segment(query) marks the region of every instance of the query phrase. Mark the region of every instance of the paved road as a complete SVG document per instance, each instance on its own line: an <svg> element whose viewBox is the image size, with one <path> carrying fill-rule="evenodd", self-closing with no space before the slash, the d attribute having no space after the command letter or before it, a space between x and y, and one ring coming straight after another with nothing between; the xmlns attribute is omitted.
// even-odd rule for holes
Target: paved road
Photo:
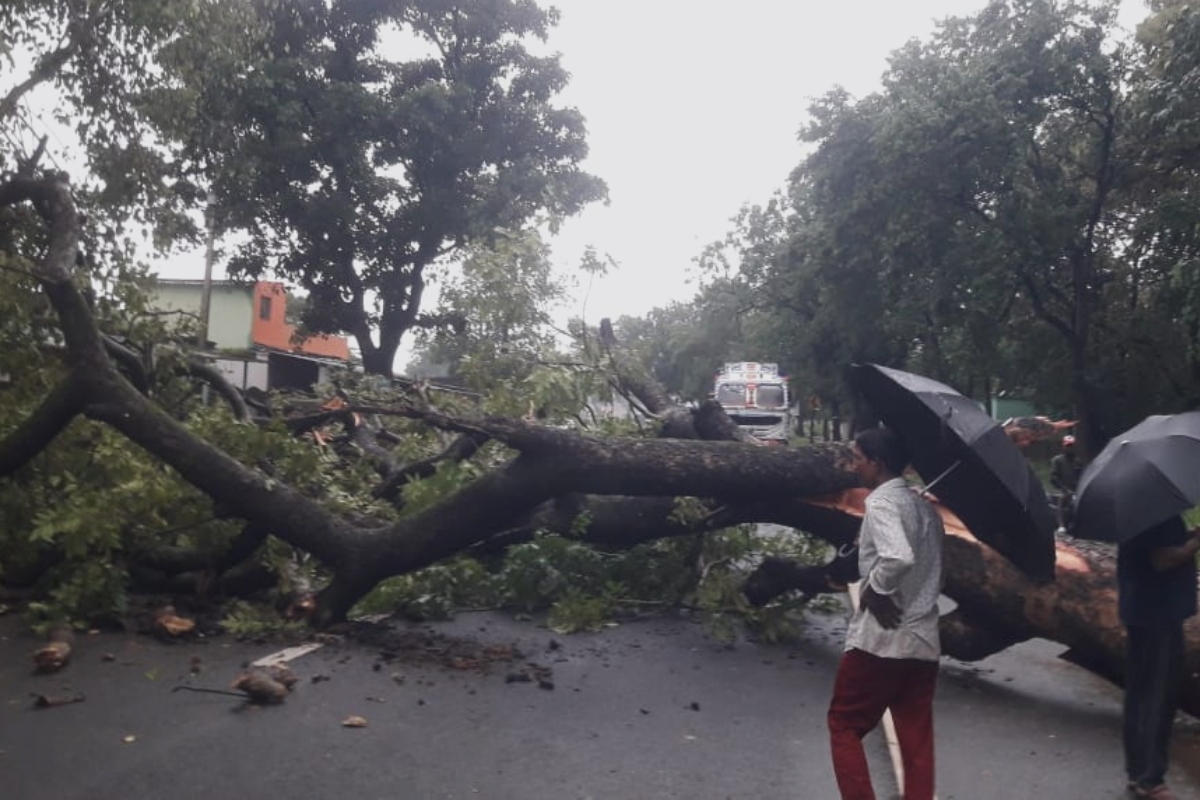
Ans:
<svg viewBox="0 0 1200 800"><path fill-rule="evenodd" d="M510 663L500 658L483 671L381 656L382 644L333 642L290 663L302 681L281 707L243 707L235 698L171 691L179 683L223 688L240 667L279 648L220 637L201 643L167 645L144 637L109 634L82 637L71 665L55 676L32 676L28 657L35 644L11 618L0 618L0 797L4 800L238 800L242 798L489 798L523 800L654 798L824 800L837 797L828 760L824 718L841 636L838 616L816 617L803 642L789 646L721 645L705 638L700 627L687 619L661 618L628 623L600 633L564 637L498 613L470 613L436 626L394 626L396 631L432 632L494 645L516 644L524 655ZM974 665L944 661L936 711L940 800L1122 799L1118 691L1057 658L1057 646L1034 641ZM1200 723L1182 718L1177 727L1173 782L1183 798L1200 798ZM871 753L881 800L894 796L884 743L873 734ZM47 709L33 709L30 693L83 693L85 702ZM343 728L342 720L353 713L368 719L365 728ZM553 689L512 679L521 674L547 678ZM449 639L429 643L437 652Z"/></svg>

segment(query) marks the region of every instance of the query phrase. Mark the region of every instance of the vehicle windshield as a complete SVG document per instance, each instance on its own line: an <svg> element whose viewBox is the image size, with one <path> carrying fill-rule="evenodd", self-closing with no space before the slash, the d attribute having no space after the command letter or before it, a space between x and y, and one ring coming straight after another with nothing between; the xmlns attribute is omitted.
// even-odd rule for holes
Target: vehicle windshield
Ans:
<svg viewBox="0 0 1200 800"><path fill-rule="evenodd" d="M786 405L784 387L781 385L763 385L758 387L756 394L757 404L760 408L782 408Z"/></svg>
<svg viewBox="0 0 1200 800"><path fill-rule="evenodd" d="M725 383L718 386L716 394L716 399L719 404L723 406L740 406L746 404L745 389L744 384L738 383Z"/></svg>

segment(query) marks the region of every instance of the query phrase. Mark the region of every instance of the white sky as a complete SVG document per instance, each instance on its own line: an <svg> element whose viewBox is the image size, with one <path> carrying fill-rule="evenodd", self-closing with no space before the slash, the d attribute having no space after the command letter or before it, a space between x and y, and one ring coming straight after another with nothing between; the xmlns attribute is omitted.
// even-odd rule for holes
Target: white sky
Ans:
<svg viewBox="0 0 1200 800"><path fill-rule="evenodd" d="M561 22L551 33L546 49L559 53L572 79L558 102L577 107L586 116L590 153L584 168L608 181L610 204L595 204L567 222L552 243L556 267L573 275L587 244L620 265L588 287L584 282L561 316L583 316L593 325L603 316L642 315L673 300L691 300L697 287L688 281L692 264L705 246L729 233L732 218L745 203L765 203L805 155L797 137L810 101L839 84L857 98L877 90L889 54L912 38L927 38L941 18L977 13L987 0L743 0L719 3L684 0L538 0L560 9ZM202 278L202 251L166 259L156 270L166 278ZM1143 0L1122 0L1122 20L1130 28L1145 15ZM434 287L426 295L427 308L437 293ZM214 277L225 276L219 263Z"/></svg>
<svg viewBox="0 0 1200 800"><path fill-rule="evenodd" d="M877 90L890 53L912 38L926 38L941 18L974 14L986 5L985 0L744 0L720 3L667 0L552 0L562 17L549 42L572 76L563 101L579 108L587 118L590 155L584 167L608 181L611 205L591 207L567 223L554 245L555 262L564 268L577 264L586 244L612 256L621 267L593 285L586 301L586 319L593 323L603 316L641 315L672 300L691 300L697 287L683 283L702 248L731 231L731 219L745 203L765 203L805 155L797 136L809 102L839 84L857 98ZM1123 19L1128 26L1144 16L1142 0L1123 0ZM584 298L579 296L570 314L582 313Z"/></svg>

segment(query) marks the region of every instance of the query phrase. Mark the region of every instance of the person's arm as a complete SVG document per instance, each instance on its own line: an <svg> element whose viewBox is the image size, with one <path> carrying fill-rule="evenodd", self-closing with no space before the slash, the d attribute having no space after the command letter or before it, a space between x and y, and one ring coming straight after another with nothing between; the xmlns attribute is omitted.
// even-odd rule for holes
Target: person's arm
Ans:
<svg viewBox="0 0 1200 800"><path fill-rule="evenodd" d="M890 630L899 626L903 614L890 597L877 593L868 581L865 585L860 597L860 604L872 614L883 628Z"/></svg>
<svg viewBox="0 0 1200 800"><path fill-rule="evenodd" d="M899 625L903 613L890 597L898 588L901 578L914 566L915 558L904 530L902 507L891 500L880 498L872 516L872 536L877 558L865 579L860 601L885 629L893 629Z"/></svg>
<svg viewBox="0 0 1200 800"><path fill-rule="evenodd" d="M1065 490L1062 460L1059 456L1055 456L1051 461L1051 468L1050 481L1052 486L1061 491Z"/></svg>
<svg viewBox="0 0 1200 800"><path fill-rule="evenodd" d="M1177 546L1157 547L1151 550L1149 558L1151 566L1155 571L1162 572L1177 568L1190 562L1194 564L1197 554L1200 550L1200 527L1191 530L1189 538L1182 544Z"/></svg>

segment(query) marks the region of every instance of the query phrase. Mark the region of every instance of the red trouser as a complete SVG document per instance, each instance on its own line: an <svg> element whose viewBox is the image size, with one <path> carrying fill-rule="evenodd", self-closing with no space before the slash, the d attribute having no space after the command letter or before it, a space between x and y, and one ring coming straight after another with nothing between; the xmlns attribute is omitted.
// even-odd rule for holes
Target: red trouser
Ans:
<svg viewBox="0 0 1200 800"><path fill-rule="evenodd" d="M876 800L861 739L878 724L887 708L891 710L901 754L904 773L904 800L932 800L934 792L934 749L932 705L939 666L935 661L884 658L853 649L844 653L840 663L828 716L834 771L843 800Z"/></svg>

